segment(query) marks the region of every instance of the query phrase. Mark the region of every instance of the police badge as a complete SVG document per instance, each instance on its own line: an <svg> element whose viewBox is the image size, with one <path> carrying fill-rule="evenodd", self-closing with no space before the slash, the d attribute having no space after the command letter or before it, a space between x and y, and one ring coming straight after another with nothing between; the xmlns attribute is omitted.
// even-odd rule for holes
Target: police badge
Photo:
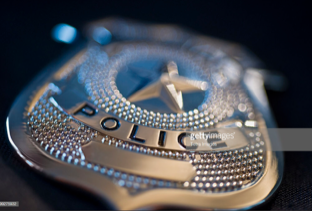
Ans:
<svg viewBox="0 0 312 211"><path fill-rule="evenodd" d="M13 106L7 119L7 131L10 142L20 157L31 167L56 180L76 186L98 195L115 209L141 209L171 207L203 209L248 209L263 203L275 192L282 178L283 164L282 154L275 149L279 145L278 137L271 137L266 129L275 126L270 110L263 85L262 64L258 59L240 45L200 35L169 25L151 25L114 18L89 23L83 31L88 40L64 57L58 64L51 65L36 78L20 95Z"/></svg>

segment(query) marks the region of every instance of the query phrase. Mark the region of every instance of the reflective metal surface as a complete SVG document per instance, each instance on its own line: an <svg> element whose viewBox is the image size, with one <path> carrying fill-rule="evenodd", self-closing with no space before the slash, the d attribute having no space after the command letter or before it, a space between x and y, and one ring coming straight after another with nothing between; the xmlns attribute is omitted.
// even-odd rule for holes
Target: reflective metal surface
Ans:
<svg viewBox="0 0 312 211"><path fill-rule="evenodd" d="M49 68L30 84L19 97L13 106L7 120L7 130L11 144L28 165L55 179L77 186L98 195L115 209L156 208L160 206L179 207L202 209L247 209L263 203L274 193L282 178L283 160L281 153L272 151L272 146L278 145L278 137L269 137L267 127L274 127L274 121L270 111L260 75L255 69L261 67L261 62L238 45L199 35L168 25L151 25L119 19L106 19L88 24L84 30L89 42L83 48L58 65Z"/></svg>

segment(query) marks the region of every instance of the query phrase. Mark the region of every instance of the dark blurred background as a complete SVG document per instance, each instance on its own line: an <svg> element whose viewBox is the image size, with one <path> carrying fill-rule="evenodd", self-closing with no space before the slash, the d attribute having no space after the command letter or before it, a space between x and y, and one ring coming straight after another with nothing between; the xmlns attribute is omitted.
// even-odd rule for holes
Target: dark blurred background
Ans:
<svg viewBox="0 0 312 211"><path fill-rule="evenodd" d="M312 105L311 94L312 90L311 45L312 8L309 1L295 1L291 2L279 1L201 1L190 0L188 1L39 1L9 1L0 3L0 44L1 48L0 57L0 102L0 201L11 200L20 201L20 209L101 209L106 208L90 195L81 193L68 187L49 180L28 169L16 156L7 141L5 130L5 119L11 105L18 94L42 68L68 50L68 45L54 42L51 38L51 28L58 23L66 23L79 28L86 22L109 16L118 16L151 22L179 24L204 34L243 44L251 50L267 65L267 69L280 71L288 78L289 86L285 92L278 92L268 91L268 95L278 126L284 128L312 128ZM312 153L288 152L285 155L285 176L280 189L273 200L264 209L307 209L312 208L312 184L311 173ZM307 137L307 141L312 138Z"/></svg>

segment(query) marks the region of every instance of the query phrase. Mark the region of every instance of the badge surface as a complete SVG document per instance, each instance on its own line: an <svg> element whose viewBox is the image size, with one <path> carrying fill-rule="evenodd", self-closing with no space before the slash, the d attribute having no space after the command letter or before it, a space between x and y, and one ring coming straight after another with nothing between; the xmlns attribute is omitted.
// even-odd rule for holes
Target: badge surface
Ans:
<svg viewBox="0 0 312 211"><path fill-rule="evenodd" d="M105 19L91 24L86 27L88 43L72 57L61 64L50 67L34 80L22 93L13 106L7 119L7 130L10 142L19 155L30 166L53 178L87 190L100 196L116 209L130 209L168 207L181 207L203 209L244 209L256 206L267 200L275 191L281 181L283 164L282 157L271 148L278 141L269 137L266 126L273 126L261 77L253 69L260 67L260 62L238 45L206 37L200 36L173 26L163 25L149 25L118 19Z"/></svg>

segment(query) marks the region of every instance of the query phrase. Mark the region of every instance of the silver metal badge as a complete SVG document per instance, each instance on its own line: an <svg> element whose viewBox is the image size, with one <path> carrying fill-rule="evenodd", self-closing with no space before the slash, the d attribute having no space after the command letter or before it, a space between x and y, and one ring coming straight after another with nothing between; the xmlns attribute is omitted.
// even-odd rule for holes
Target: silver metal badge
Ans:
<svg viewBox="0 0 312 211"><path fill-rule="evenodd" d="M98 195L117 209L130 209L166 207L182 207L202 209L244 209L256 206L267 200L274 192L278 186L282 176L283 162L281 154L272 150L272 145L278 144L278 140L267 135L267 127L274 126L263 86L262 76L257 68L261 68L261 62L239 45L207 37L197 35L174 26L160 25L148 25L120 19L106 19L88 24L85 33L88 38L88 43L66 61L48 68L27 87L15 102L7 119L7 129L10 142L21 158L31 167L55 179L80 187Z"/></svg>

